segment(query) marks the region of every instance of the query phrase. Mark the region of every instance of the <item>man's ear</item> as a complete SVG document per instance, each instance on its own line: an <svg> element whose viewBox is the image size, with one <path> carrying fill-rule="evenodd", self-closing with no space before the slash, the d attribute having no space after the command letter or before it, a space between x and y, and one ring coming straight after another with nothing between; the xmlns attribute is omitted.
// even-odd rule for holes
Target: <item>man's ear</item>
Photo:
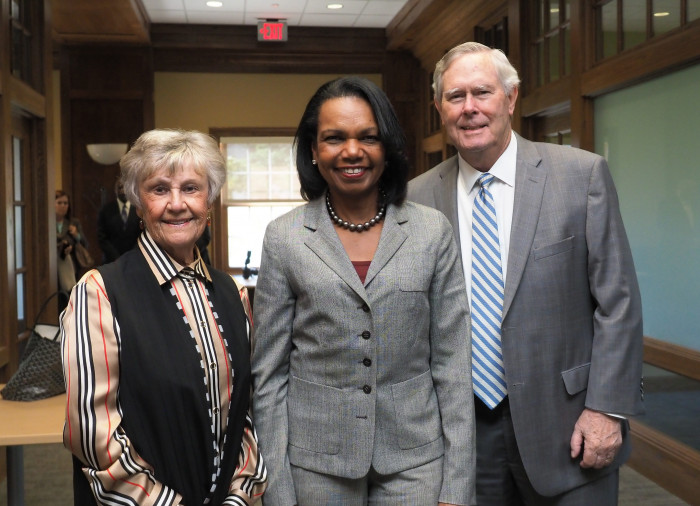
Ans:
<svg viewBox="0 0 700 506"><path fill-rule="evenodd" d="M509 115L512 116L514 112L515 106L517 100L519 88L517 86L512 89L511 93L508 97L509 101Z"/></svg>
<svg viewBox="0 0 700 506"><path fill-rule="evenodd" d="M440 116L441 120L441 124L444 125L445 123L442 116L441 106L441 102L436 97L433 102Z"/></svg>

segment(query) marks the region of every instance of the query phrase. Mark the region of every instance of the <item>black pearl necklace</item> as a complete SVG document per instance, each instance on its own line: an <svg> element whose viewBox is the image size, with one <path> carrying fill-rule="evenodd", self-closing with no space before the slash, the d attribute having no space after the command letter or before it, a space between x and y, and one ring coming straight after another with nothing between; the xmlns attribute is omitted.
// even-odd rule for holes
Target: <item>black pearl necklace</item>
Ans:
<svg viewBox="0 0 700 506"><path fill-rule="evenodd" d="M326 206L331 220L336 224L352 232L362 232L368 230L382 220L384 216L386 207L383 203L377 214L371 219L365 223L355 224L346 221L340 218L336 213L330 201L330 194L326 193ZM384 191L381 196L385 197Z"/></svg>

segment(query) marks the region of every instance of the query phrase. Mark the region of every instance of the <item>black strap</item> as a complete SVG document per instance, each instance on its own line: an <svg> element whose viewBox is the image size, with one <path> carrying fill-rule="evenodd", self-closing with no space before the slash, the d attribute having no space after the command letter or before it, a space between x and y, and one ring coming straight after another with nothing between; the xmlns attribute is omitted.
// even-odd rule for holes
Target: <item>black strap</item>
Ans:
<svg viewBox="0 0 700 506"><path fill-rule="evenodd" d="M40 322L41 317L49 304L53 298L59 295L63 295L68 301L69 297L68 292L62 290L58 290L50 295L42 304L39 310L37 315L34 320L34 324L32 325L31 330L34 331L36 327ZM60 328L51 340L57 340L60 333Z"/></svg>

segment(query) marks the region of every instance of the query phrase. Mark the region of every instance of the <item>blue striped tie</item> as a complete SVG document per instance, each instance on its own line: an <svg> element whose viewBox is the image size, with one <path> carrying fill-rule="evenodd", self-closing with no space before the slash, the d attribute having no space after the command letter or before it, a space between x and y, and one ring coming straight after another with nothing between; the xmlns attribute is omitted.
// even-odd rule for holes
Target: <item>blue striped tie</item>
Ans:
<svg viewBox="0 0 700 506"><path fill-rule="evenodd" d="M487 187L495 177L488 173L483 173L476 182L481 186L474 201L472 223L472 299L471 297L473 388L475 393L491 410L502 401L507 393L501 346L501 329L504 287L501 263L498 229L493 198Z"/></svg>

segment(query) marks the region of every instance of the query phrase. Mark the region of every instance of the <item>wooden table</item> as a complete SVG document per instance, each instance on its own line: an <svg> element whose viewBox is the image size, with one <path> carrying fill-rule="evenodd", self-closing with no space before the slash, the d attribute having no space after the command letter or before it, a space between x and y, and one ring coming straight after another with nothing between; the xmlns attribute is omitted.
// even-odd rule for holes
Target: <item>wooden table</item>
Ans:
<svg viewBox="0 0 700 506"><path fill-rule="evenodd" d="M66 394L57 396L42 400L28 402L10 401L4 400L0 395L0 446L7 446L7 486L8 506L24 506L24 484L23 445L32 444L61 443L62 439L66 401Z"/></svg>

